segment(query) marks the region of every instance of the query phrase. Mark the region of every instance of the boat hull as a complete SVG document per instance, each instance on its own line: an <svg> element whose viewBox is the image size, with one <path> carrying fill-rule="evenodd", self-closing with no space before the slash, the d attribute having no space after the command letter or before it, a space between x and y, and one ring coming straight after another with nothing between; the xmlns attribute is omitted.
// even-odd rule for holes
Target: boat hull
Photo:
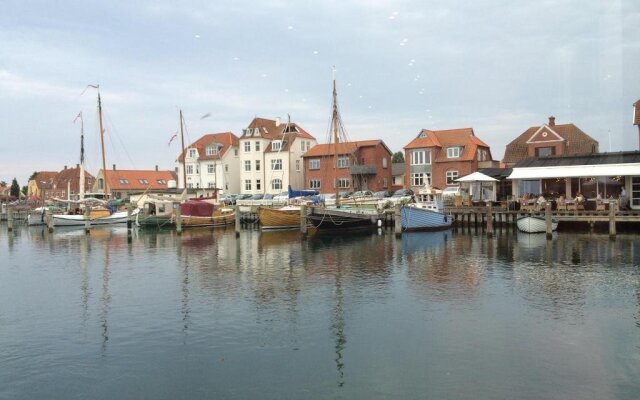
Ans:
<svg viewBox="0 0 640 400"><path fill-rule="evenodd" d="M145 216L139 215L136 219L136 225L142 228L170 228L175 226L175 221L172 215L151 215Z"/></svg>
<svg viewBox="0 0 640 400"><path fill-rule="evenodd" d="M453 222L453 218L441 212L409 206L403 206L401 209L401 225L403 230L408 231L418 231L441 230L447 229L451 227Z"/></svg>
<svg viewBox="0 0 640 400"><path fill-rule="evenodd" d="M523 232L530 233L537 233L546 232L546 221L544 217L534 216L527 216L518 218L516 222L519 230ZM552 219L551 226L552 224L552 231L556 231L558 224L558 220Z"/></svg>
<svg viewBox="0 0 640 400"><path fill-rule="evenodd" d="M352 229L372 229L376 228L377 215L372 214L332 209L322 209L318 210L314 209L307 217L309 223L318 230L325 230L330 231Z"/></svg>
<svg viewBox="0 0 640 400"><path fill-rule="evenodd" d="M285 209L263 208L259 208L258 214L261 225L261 229L265 230L286 229L295 229L300 227L300 209Z"/></svg>
<svg viewBox="0 0 640 400"><path fill-rule="evenodd" d="M46 224L44 220L44 214L40 213L36 214L28 214L27 217L27 225L30 226L39 226L44 225Z"/></svg>
<svg viewBox="0 0 640 400"><path fill-rule="evenodd" d="M194 216L182 215L181 218L182 228L199 227L204 227L221 226L230 225L235 223L235 211L230 213L221 213L206 217L198 216Z"/></svg>
<svg viewBox="0 0 640 400"><path fill-rule="evenodd" d="M127 211L119 211L121 212L116 212L110 215L94 218L93 219L90 215L88 219L85 215L74 215L54 214L51 216L54 226L85 226L87 221L89 222L89 226L96 226L116 224L126 223L129 217Z"/></svg>

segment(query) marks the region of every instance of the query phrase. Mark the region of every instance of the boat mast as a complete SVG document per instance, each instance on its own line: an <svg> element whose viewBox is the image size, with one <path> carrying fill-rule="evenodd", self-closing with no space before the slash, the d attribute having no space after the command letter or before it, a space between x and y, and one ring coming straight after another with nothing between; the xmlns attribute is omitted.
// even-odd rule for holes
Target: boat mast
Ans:
<svg viewBox="0 0 640 400"><path fill-rule="evenodd" d="M338 129L339 117L337 105L337 93L336 89L335 68L333 70L333 93L332 116L332 126L333 132L335 173L335 202L336 206L340 205L339 193L338 164L338 146L339 140Z"/></svg>
<svg viewBox="0 0 640 400"><path fill-rule="evenodd" d="M82 110L75 119L79 118L81 122L81 128L80 159L79 194L79 200L83 200L85 195L85 180L84 157L84 140L83 121Z"/></svg>
<svg viewBox="0 0 640 400"><path fill-rule="evenodd" d="M288 141L287 146L287 155L288 177L288 181L287 179L288 186L291 186L292 182L291 181L291 171L293 166L291 164L291 149L292 143L290 129L290 116L291 115L287 114L288 120L287 119L287 124L285 128L285 134L289 133ZM283 137L284 139L284 134Z"/></svg>
<svg viewBox="0 0 640 400"><path fill-rule="evenodd" d="M104 186L104 192L105 200L108 196L108 182L106 174L106 162L104 140L104 135L105 131L103 126L102 111L101 99L99 89L99 85L96 85L96 89L98 90L98 105L99 123L101 143L102 159L103 172Z"/></svg>
<svg viewBox="0 0 640 400"><path fill-rule="evenodd" d="M186 156L184 144L183 122L183 117L182 110L179 111L180 123L181 145L182 149L183 159L183 177L184 187L182 188L186 189L187 188L186 177Z"/></svg>

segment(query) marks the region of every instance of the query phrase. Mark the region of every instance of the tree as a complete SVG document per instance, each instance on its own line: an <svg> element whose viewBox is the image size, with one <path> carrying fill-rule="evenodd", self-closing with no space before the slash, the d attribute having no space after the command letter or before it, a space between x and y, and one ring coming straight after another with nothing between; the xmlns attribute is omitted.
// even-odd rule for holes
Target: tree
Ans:
<svg viewBox="0 0 640 400"><path fill-rule="evenodd" d="M38 173L38 171L34 171L29 178L28 181L34 180L36 176Z"/></svg>
<svg viewBox="0 0 640 400"><path fill-rule="evenodd" d="M0 187L6 187L7 185L6 181L0 181Z"/></svg>
<svg viewBox="0 0 640 400"><path fill-rule="evenodd" d="M22 186L21 193L22 191L22 194L26 196L28 191L28 186L24 185L26 186Z"/></svg>
<svg viewBox="0 0 640 400"><path fill-rule="evenodd" d="M10 190L10 195L16 198L19 198L20 196L20 187L18 183L16 178L13 178L13 179Z"/></svg>
<svg viewBox="0 0 640 400"><path fill-rule="evenodd" d="M401 151L397 151L399 152L394 153L392 157L392 163L403 163L405 162L404 155Z"/></svg>

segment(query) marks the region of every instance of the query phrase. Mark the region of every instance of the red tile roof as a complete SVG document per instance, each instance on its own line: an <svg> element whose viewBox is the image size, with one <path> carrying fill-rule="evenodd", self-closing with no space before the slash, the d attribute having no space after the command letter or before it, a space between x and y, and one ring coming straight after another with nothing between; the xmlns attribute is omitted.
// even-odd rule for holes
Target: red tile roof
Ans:
<svg viewBox="0 0 640 400"><path fill-rule="evenodd" d="M634 103L634 125L640 125L640 100L639 100Z"/></svg>
<svg viewBox="0 0 640 400"><path fill-rule="evenodd" d="M337 153L340 154L353 154L358 148L370 146L376 146L380 144L386 148L391 154L391 152L382 140L367 140L363 141L344 142L338 144ZM334 144L318 144L305 153L302 157L312 157L332 155L336 152Z"/></svg>
<svg viewBox="0 0 640 400"><path fill-rule="evenodd" d="M488 145L474 135L473 128L458 128L460 129L438 130L429 130L423 129L420 134L405 146L404 149L413 149L420 148L437 147L443 150L449 147L461 146L464 149L460 157L453 159L448 159L445 151L439 151L434 161L444 162L447 161L467 161L474 160L476 155L476 151L478 147L484 147L489 149Z"/></svg>
<svg viewBox="0 0 640 400"><path fill-rule="evenodd" d="M185 153L191 148L196 148L198 152L198 160L207 160L220 159L230 148L239 146L239 141L237 136L231 132L225 132L221 133L214 133L206 134L192 144L185 148L185 152L180 154L177 161L181 163L184 159ZM218 155L206 155L206 147L215 143L222 145Z"/></svg>
<svg viewBox="0 0 640 400"><path fill-rule="evenodd" d="M296 123L292 122L289 125L289 132L285 132L288 123L280 122L278 125L276 120L255 117L244 132L241 138L252 137L253 131L249 131L257 128L259 133L260 137L272 140L282 139L286 135L294 134L298 137L315 140L315 138Z"/></svg>
<svg viewBox="0 0 640 400"><path fill-rule="evenodd" d="M168 188L167 182L170 180L178 180L174 171L137 170L107 170L107 179L109 190L113 191L124 190L160 190ZM165 182L160 184L159 180Z"/></svg>
<svg viewBox="0 0 640 400"><path fill-rule="evenodd" d="M505 152L502 162L509 164L514 164L528 157L528 145L527 143L538 130L543 127L548 130L554 132L563 139L567 144L565 155L584 154L592 153L594 145L597 153L599 143L572 123L568 124L556 124L552 125L546 124L539 126L533 126L529 128L506 146Z"/></svg>
<svg viewBox="0 0 640 400"><path fill-rule="evenodd" d="M39 171L33 179L35 181L36 185L40 190L45 189L52 189L54 185L57 176L59 172L57 171Z"/></svg>

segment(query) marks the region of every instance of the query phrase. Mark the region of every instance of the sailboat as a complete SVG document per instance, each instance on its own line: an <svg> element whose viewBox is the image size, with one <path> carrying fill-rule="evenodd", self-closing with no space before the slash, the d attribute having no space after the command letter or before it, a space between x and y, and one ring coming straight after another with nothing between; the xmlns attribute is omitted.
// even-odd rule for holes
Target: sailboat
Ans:
<svg viewBox="0 0 640 400"><path fill-rule="evenodd" d="M79 185L80 197L78 201L69 201L67 202L82 205L86 208L89 207L89 214L80 214L80 208L75 208L75 213L63 214L54 214L50 215L54 226L86 226L87 221L92 226L118 224L127 222L129 218L127 211L114 212L109 208L106 200L108 196L108 181L106 175L106 163L104 145L104 132L102 117L102 107L99 89L99 85L88 85L98 90L98 104L99 126L101 139L104 188L104 199L88 198L84 198L84 144L83 123L81 125L81 155ZM81 121L83 121L80 113L79 114Z"/></svg>
<svg viewBox="0 0 640 400"><path fill-rule="evenodd" d="M181 144L183 160L183 175L184 189L180 199L174 199L150 196L147 196L142 208L142 212L136 215L136 225L140 227L149 228L168 228L176 226L176 210L173 206L177 203L181 203L181 210L180 215L182 223L182 227L186 228L191 227L206 227L230 225L235 223L235 213L233 209L227 208L218 208L213 204L205 200L198 199L186 200L186 156L184 142L184 117L181 109L179 113L180 124Z"/></svg>
<svg viewBox="0 0 640 400"><path fill-rule="evenodd" d="M335 194L335 207L313 207L307 217L309 223L318 230L340 230L352 228L365 229L373 229L378 218L378 214L376 208L353 208L349 206L345 206L341 207L341 200L338 186L336 183ZM331 125L332 129L333 152L336 172L340 169L339 163L338 150L339 144L346 142L344 129L337 106L337 98L336 81L334 75L333 84L333 93Z"/></svg>

